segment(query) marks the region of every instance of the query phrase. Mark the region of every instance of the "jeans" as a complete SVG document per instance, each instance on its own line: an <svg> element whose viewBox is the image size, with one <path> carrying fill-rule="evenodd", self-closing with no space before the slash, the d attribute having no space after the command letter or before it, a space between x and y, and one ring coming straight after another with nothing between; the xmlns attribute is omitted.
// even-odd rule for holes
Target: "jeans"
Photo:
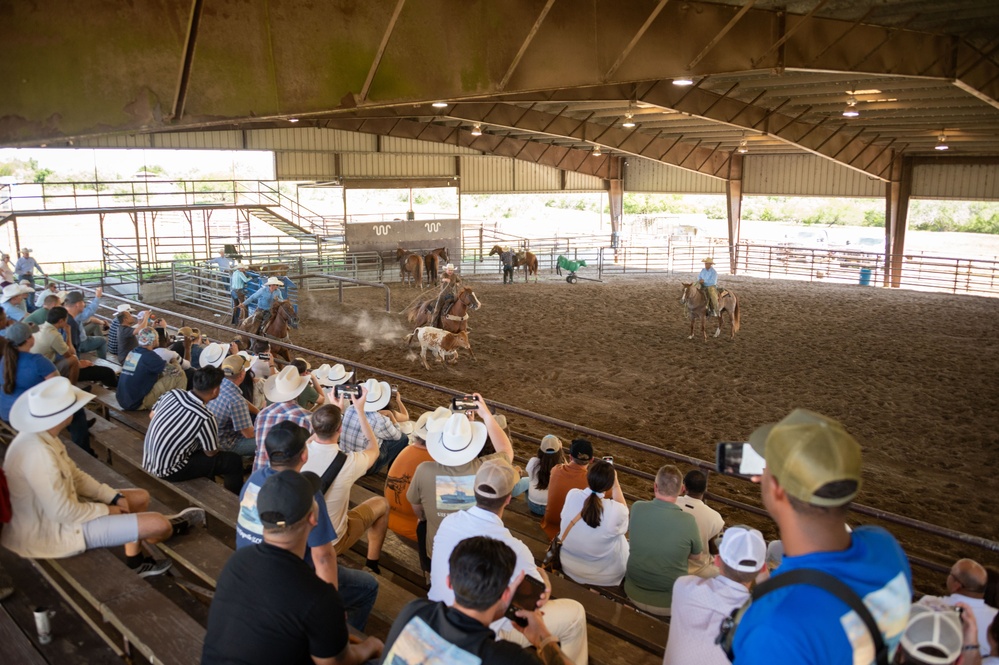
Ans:
<svg viewBox="0 0 999 665"><path fill-rule="evenodd" d="M16 281L21 282L19 281L25 280L29 281L32 288L36 287L35 286L35 280L33 274L23 274L18 276Z"/></svg>
<svg viewBox="0 0 999 665"><path fill-rule="evenodd" d="M427 552L427 530L428 526L425 520L418 521L416 530L417 536L418 554L423 572L429 573L431 569L431 560Z"/></svg>
<svg viewBox="0 0 999 665"><path fill-rule="evenodd" d="M521 495L525 493L529 489L530 477L524 477L518 480L512 491L512 497L516 497Z"/></svg>
<svg viewBox="0 0 999 665"><path fill-rule="evenodd" d="M235 325L239 323L240 311L238 307L243 301L245 298L245 289L240 289L238 290L231 290L231 295L233 302L233 311L231 324Z"/></svg>
<svg viewBox="0 0 999 665"><path fill-rule="evenodd" d="M529 496L525 496L530 512L535 515L544 516L546 509L546 505L537 504L530 500Z"/></svg>
<svg viewBox="0 0 999 665"><path fill-rule="evenodd" d="M369 573L344 566L338 566L339 593L347 613L347 621L349 625L360 631L364 630L369 616L377 598L379 587L377 579Z"/></svg>
<svg viewBox="0 0 999 665"><path fill-rule="evenodd" d="M243 467L241 458L235 453L220 450L215 456L208 456L202 449L193 453L183 468L163 478L168 481L175 482L205 477L211 479L221 475L226 489L238 495L242 487L243 481Z"/></svg>
<svg viewBox="0 0 999 665"><path fill-rule="evenodd" d="M399 439L382 441L380 447L379 455L376 461L365 475L376 475L381 469L389 467L396 458L409 444L409 440L408 435L404 434Z"/></svg>
<svg viewBox="0 0 999 665"><path fill-rule="evenodd" d="M97 356L102 359L107 359L107 339L102 336L92 336L80 342L79 346L76 350L79 355L95 350Z"/></svg>
<svg viewBox="0 0 999 665"><path fill-rule="evenodd" d="M255 437L239 437L233 445L228 450L244 458L251 458L255 456L256 450L256 441Z"/></svg>

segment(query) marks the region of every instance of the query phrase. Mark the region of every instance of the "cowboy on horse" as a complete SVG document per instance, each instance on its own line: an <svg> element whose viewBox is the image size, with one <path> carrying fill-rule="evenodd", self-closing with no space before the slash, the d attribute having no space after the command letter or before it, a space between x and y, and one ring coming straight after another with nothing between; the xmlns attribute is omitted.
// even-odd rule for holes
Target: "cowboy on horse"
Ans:
<svg viewBox="0 0 999 665"><path fill-rule="evenodd" d="M437 299L431 319L431 326L439 328L442 328L441 321L442 316L447 312L451 305L456 299L460 289L461 279L455 272L455 266L449 263L444 266L443 271L440 276L441 290Z"/></svg>
<svg viewBox="0 0 999 665"><path fill-rule="evenodd" d="M275 299L282 300L279 290L286 285L277 277L271 276L257 291L238 305L242 318L246 316L247 307L252 304L257 308L252 317L259 317L259 323L253 326L251 331L257 334L264 330L271 314L272 305Z"/></svg>
<svg viewBox="0 0 999 665"><path fill-rule="evenodd" d="M704 267L699 273L698 278L699 288L706 293L709 303L709 310L706 316L713 317L718 316L718 296L717 285L718 275L713 266L714 262L712 257L703 258Z"/></svg>

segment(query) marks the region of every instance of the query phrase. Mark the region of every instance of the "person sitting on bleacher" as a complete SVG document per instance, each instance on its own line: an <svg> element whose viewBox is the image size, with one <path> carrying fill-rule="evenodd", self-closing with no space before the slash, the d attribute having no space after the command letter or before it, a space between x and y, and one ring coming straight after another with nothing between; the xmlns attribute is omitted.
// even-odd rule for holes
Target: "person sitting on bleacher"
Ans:
<svg viewBox="0 0 999 665"><path fill-rule="evenodd" d="M716 641L721 622L749 599L751 587L766 564L767 547L762 535L758 530L736 525L727 529L722 536L719 554L714 557L714 564L721 574L711 579L692 574L679 577L673 586L671 608L670 633L662 665L727 665L730 661Z"/></svg>
<svg viewBox="0 0 999 665"><path fill-rule="evenodd" d="M65 558L92 549L125 545L126 563L142 577L163 574L170 566L170 560L157 562L143 555L140 542L155 543L187 531L195 524L204 524L205 517L203 509L191 508L171 517L147 511L149 493L140 489L114 489L97 481L76 466L59 437L60 433L94 396L75 387L65 377L55 377L38 384L19 397L11 412L11 424L19 433L10 445L4 463L4 471L8 481L13 515L0 537L3 546L25 558Z"/></svg>
<svg viewBox="0 0 999 665"><path fill-rule="evenodd" d="M178 355L182 360L180 364L186 370L191 368L196 369L201 368L200 357L205 347L200 344L201 336L199 330L185 326L178 329L174 340L167 345L166 349Z"/></svg>
<svg viewBox="0 0 999 665"><path fill-rule="evenodd" d="M629 552L629 545L626 535L629 523L628 510L613 464L603 460L595 460L587 472L588 489L571 489L567 495L561 515L560 533L563 543L561 558L564 573L578 583L602 586L619 586L624 578ZM609 490L611 498L604 496Z"/></svg>
<svg viewBox="0 0 999 665"><path fill-rule="evenodd" d="M379 455L367 472L371 475L378 473L381 469L389 467L399 454L409 443L408 435L403 432L399 425L409 420L409 414L398 391L393 398L391 387L387 382L370 378L364 384L371 401L366 403L365 409L367 418L379 442ZM355 452L365 449L368 443L367 438L361 428L359 415L352 405L343 414L342 432L340 446L346 452Z"/></svg>
<svg viewBox="0 0 999 665"><path fill-rule="evenodd" d="M362 536L367 535L367 553L366 566L379 574L379 560L388 525L388 502L381 496L368 499L350 510L350 491L356 481L362 477L378 457L378 440L368 422L363 406L366 396L366 389L362 389L362 397L351 401L359 408L360 424L368 439L368 447L358 452L343 452L338 444L341 433L343 397L338 404L325 404L312 414L313 436L308 445L309 456L302 470L314 472L322 478L327 507L337 537L333 544L337 555L345 554Z"/></svg>
<svg viewBox="0 0 999 665"><path fill-rule="evenodd" d="M465 539L456 546L449 559L448 585L454 597L450 604L422 599L411 601L400 613L393 624L386 641L384 662L431 662L431 656L448 653L450 663L478 662L505 665L568 664L572 662L559 647L558 638L548 631L542 611L519 609L515 612L527 625L516 628L530 644L531 649L503 639L497 640L489 625L504 616L524 573L515 574L517 556L510 546L494 538L478 536Z"/></svg>
<svg viewBox="0 0 999 665"><path fill-rule="evenodd" d="M47 294L38 308L22 320L22 322L35 325L40 326L46 322L48 313L53 307L61 306L63 302L63 294L51 294L47 291L43 291L42 294Z"/></svg>
<svg viewBox="0 0 999 665"><path fill-rule="evenodd" d="M47 319L35 334L35 343L32 352L43 356L55 363L61 374L75 384L79 381L88 381L99 382L111 389L117 388L117 375L112 368L96 364L92 361L80 358L72 344L72 339L70 318L66 309L60 306L56 306L47 311Z"/></svg>
<svg viewBox="0 0 999 665"><path fill-rule="evenodd" d="M585 609L578 601L565 598L550 600L551 586L546 573L538 567L528 546L510 532L503 522L504 509L510 502L513 489L518 479L517 473L506 458L490 459L480 466L473 480L475 505L466 510L457 511L443 520L435 536L432 560L431 582L428 599L452 605L455 601L454 589L448 585L450 555L461 541L476 536L484 536L496 539L508 545L516 555L515 579L526 574L545 584L546 589L539 602L547 626L561 643L563 652L576 664L585 665L588 661L588 647ZM509 618L501 617L492 622L491 626L498 639L514 642L525 647L533 646L526 636L515 628Z"/></svg>
<svg viewBox="0 0 999 665"><path fill-rule="evenodd" d="M88 306L82 291L72 291L68 293L64 301L64 306L72 317L71 326L74 347L81 355L91 351L95 352L99 358L105 359L107 355L107 339L102 335L98 333L104 323L95 317L102 295L102 290L99 286L95 291L95 297Z"/></svg>
<svg viewBox="0 0 999 665"><path fill-rule="evenodd" d="M279 423L289 421L311 431L311 413L297 405L297 398L309 383L309 378L300 376L295 366L288 365L277 374L271 376L264 382L264 395L272 403L259 412L255 424L256 451L253 466L254 472L266 467L269 461L268 453L265 443L270 429Z"/></svg>
<svg viewBox="0 0 999 665"><path fill-rule="evenodd" d="M143 468L152 475L173 482L202 478L222 477L227 490L237 495L242 487L243 469L241 458L236 453L219 450L217 424L213 415L206 405L218 395L224 372L212 367L199 369L194 375L192 391L176 389L163 394L153 407L150 415L151 421L144 440Z"/></svg>
<svg viewBox="0 0 999 665"><path fill-rule="evenodd" d="M316 576L337 588L346 608L348 624L359 630L363 630L378 595L378 582L373 576L363 571L338 566L333 543L337 536L330 519L321 487L317 484L314 496L318 505L318 515L308 536L307 545L303 555L315 570ZM310 435L308 430L289 421L282 421L269 430L265 443L271 464L253 473L245 483L240 494L240 506L236 529L236 550L261 543L266 531L258 513L258 493L267 480L280 472L288 470L299 472L309 457L306 442Z"/></svg>
<svg viewBox="0 0 999 665"><path fill-rule="evenodd" d="M145 327L136 334L138 346L129 353L124 362L116 392L116 397L123 410L150 410L161 395L171 390L186 388L187 378L178 363L166 361L155 352L159 345L159 336L155 329Z"/></svg>
<svg viewBox="0 0 999 665"><path fill-rule="evenodd" d="M313 474L300 474L290 469L269 476L255 494L253 511L262 533L256 544L239 548L228 560L219 578L209 614L201 661L202 665L241 663L245 665L271 665L277 663L356 664L379 658L383 644L373 636L353 645L344 617L348 603L336 589L320 580L304 561L312 538L323 517L319 514L324 501L316 499L320 480Z"/></svg>
<svg viewBox="0 0 999 665"><path fill-rule="evenodd" d="M587 470L594 453L592 445L587 439L574 439L570 448L570 461L565 464L561 464L552 469L550 475L546 508L541 522L541 526L550 540L560 533L561 514L567 494L572 489L587 489Z"/></svg>
<svg viewBox="0 0 999 665"><path fill-rule="evenodd" d="M677 500L676 505L693 516L697 524L702 543L702 553L711 553L711 543L722 531L724 527L724 520L720 513L709 506L703 501L707 488L707 475L699 469L690 470L684 477L680 495ZM688 574L698 574L704 577L712 577L718 574L718 570L708 561L695 562L691 561L688 566Z"/></svg>
<svg viewBox="0 0 999 665"><path fill-rule="evenodd" d="M219 395L208 403L208 407L215 417L218 427L219 447L224 451L230 451L243 458L252 459L256 449L256 440L254 434L254 426L248 402L240 388L246 379L249 362L243 355L231 355L224 360L221 367L225 377L221 384Z"/></svg>

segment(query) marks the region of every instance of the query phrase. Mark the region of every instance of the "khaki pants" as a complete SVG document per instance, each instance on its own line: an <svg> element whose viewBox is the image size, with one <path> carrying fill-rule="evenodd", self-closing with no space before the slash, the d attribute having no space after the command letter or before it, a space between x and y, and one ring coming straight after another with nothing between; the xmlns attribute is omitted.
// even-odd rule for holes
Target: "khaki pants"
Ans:
<svg viewBox="0 0 999 665"><path fill-rule="evenodd" d="M356 508L352 509L348 512L347 529L347 533L342 535L334 544L334 549L337 555L343 554L353 546L366 532L374 523L377 519L371 507L367 505L360 505Z"/></svg>
<svg viewBox="0 0 999 665"><path fill-rule="evenodd" d="M548 601L541 609L544 615L544 621L551 634L559 638L563 653L576 665L586 665L588 661L588 650L586 616L583 606L578 602L571 599L561 598ZM510 641L525 647L531 647L530 643L521 632L517 631L509 620L504 617L491 625L498 639Z"/></svg>
<svg viewBox="0 0 999 665"><path fill-rule="evenodd" d="M172 362L167 364L159 378L150 391L143 400L139 410L150 410L161 396L170 390L179 389L186 389L187 385L187 378L183 370L175 363Z"/></svg>
<svg viewBox="0 0 999 665"><path fill-rule="evenodd" d="M718 297L717 288L714 286L705 286L704 289L707 295L710 305L711 310L717 313L718 311Z"/></svg>

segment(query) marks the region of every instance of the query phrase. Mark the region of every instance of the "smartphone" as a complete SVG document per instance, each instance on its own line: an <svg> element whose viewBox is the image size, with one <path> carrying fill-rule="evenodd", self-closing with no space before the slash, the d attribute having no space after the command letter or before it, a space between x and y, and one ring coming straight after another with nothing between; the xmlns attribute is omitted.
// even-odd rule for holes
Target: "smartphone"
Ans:
<svg viewBox="0 0 999 665"><path fill-rule="evenodd" d="M359 384L344 383L334 387L334 397L338 399L344 397L354 396L356 398L360 398L362 395L362 386Z"/></svg>
<svg viewBox="0 0 999 665"><path fill-rule="evenodd" d="M525 575L523 579L516 589L510 604L506 611L505 616L515 623L522 627L527 627L527 620L520 617L516 616L515 612L520 609L532 611L537 609L537 604L546 588L544 583L529 575Z"/></svg>
<svg viewBox="0 0 999 665"><path fill-rule="evenodd" d="M611 463L609 464L614 464L614 460L613 456L605 456L601 459L606 462Z"/></svg>
<svg viewBox="0 0 999 665"><path fill-rule="evenodd" d="M392 387L391 385L391 397L394 398L397 396L399 391L398 386L393 385Z"/></svg>
<svg viewBox="0 0 999 665"><path fill-rule="evenodd" d="M452 398L452 410L457 411L468 411L478 409L479 403L473 395L467 394L460 397L456 397Z"/></svg>
<svg viewBox="0 0 999 665"><path fill-rule="evenodd" d="M209 343L209 339L207 335L202 333L201 338L201 344L205 344Z"/></svg>
<svg viewBox="0 0 999 665"><path fill-rule="evenodd" d="M765 459L756 452L748 442L721 442L717 444L716 457L717 472L727 475L749 478L762 475L766 465Z"/></svg>
<svg viewBox="0 0 999 665"><path fill-rule="evenodd" d="M264 360L269 360L271 356L270 355L269 353L259 353L257 358Z"/></svg>

